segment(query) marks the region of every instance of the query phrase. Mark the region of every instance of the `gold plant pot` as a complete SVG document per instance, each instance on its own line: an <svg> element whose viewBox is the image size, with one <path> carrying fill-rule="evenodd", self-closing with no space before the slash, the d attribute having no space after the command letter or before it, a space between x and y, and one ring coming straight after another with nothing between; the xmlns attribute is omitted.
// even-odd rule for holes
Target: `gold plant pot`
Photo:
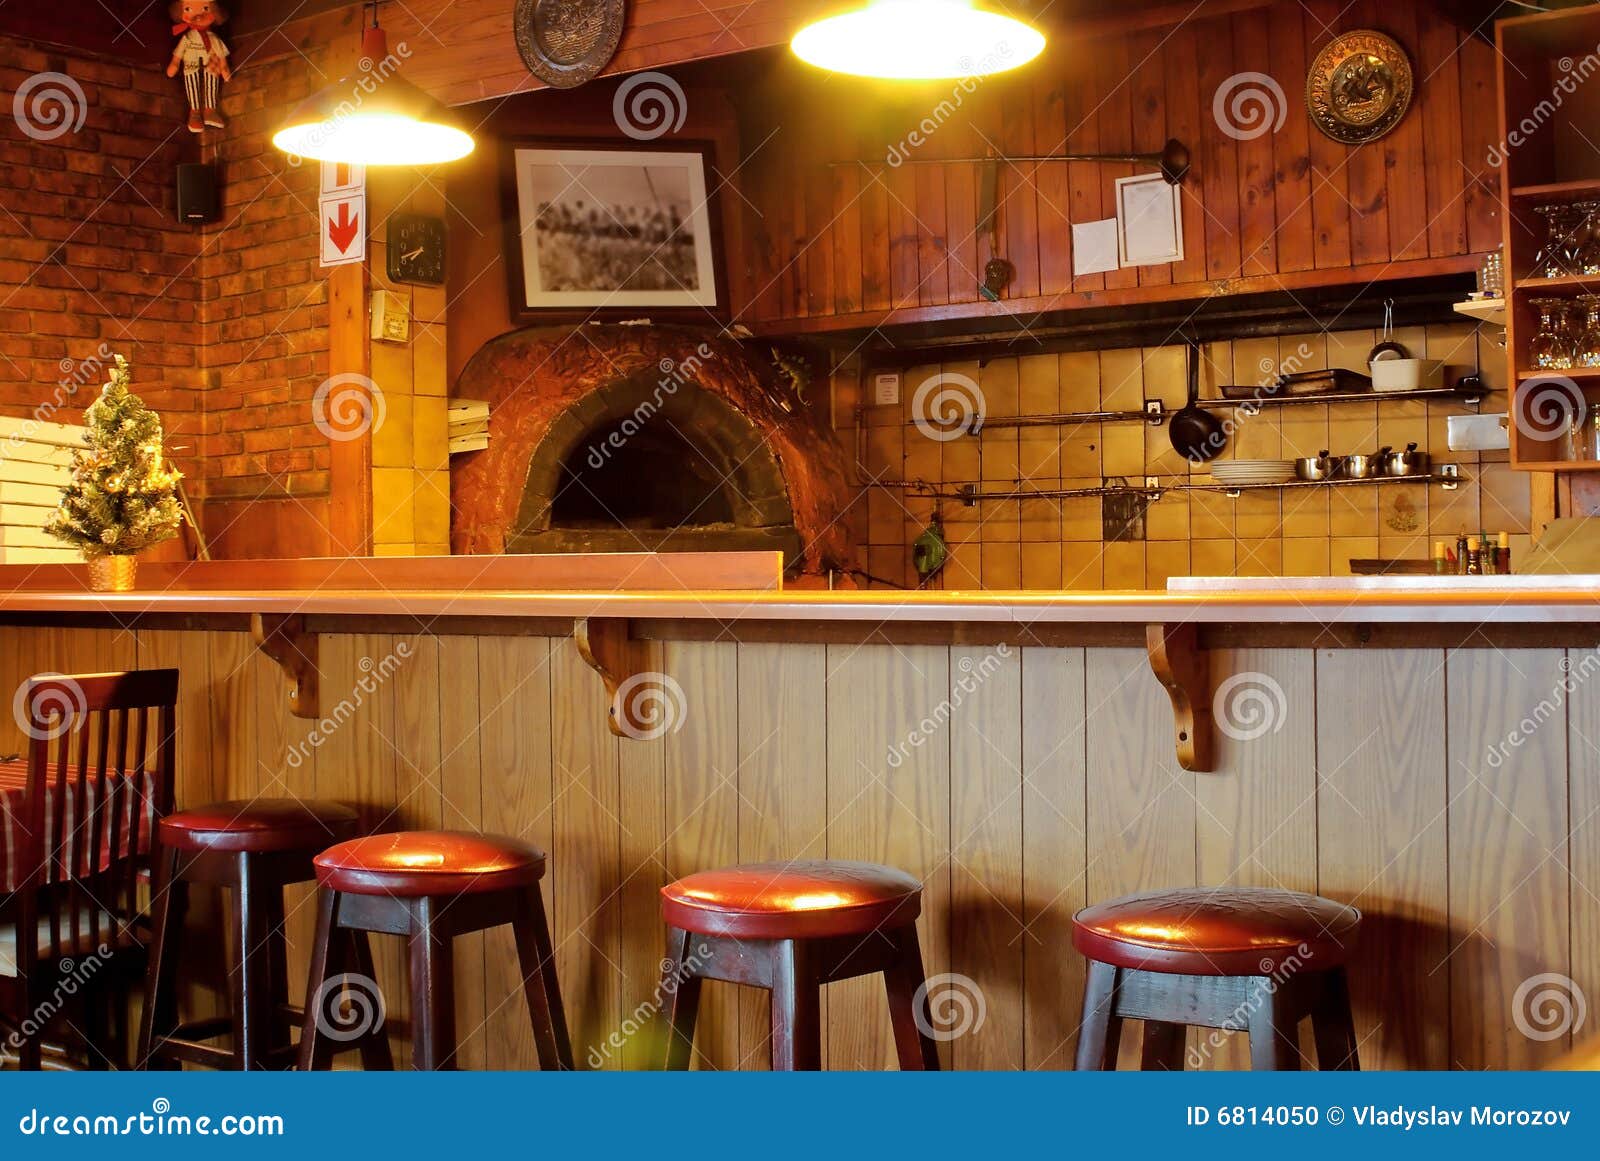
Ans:
<svg viewBox="0 0 1600 1161"><path fill-rule="evenodd" d="M133 590L135 583L137 559L130 555L101 555L87 558L91 591L104 592L125 592Z"/></svg>

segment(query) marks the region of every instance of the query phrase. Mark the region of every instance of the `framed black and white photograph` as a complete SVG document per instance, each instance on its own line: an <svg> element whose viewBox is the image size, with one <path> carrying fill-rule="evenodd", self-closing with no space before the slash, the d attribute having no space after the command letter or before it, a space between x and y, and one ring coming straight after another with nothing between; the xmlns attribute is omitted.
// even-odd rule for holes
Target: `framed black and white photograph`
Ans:
<svg viewBox="0 0 1600 1161"><path fill-rule="evenodd" d="M708 181L709 145L659 149L585 143L514 143L508 148L506 186L508 229L507 262L514 315L528 320L554 317L683 319L723 313L725 294L721 266L720 227Z"/></svg>

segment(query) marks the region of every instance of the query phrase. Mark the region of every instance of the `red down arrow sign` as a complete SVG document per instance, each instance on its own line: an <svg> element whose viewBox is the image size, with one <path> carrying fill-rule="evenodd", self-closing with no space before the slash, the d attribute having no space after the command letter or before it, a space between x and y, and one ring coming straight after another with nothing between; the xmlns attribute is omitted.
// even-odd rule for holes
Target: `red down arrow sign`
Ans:
<svg viewBox="0 0 1600 1161"><path fill-rule="evenodd" d="M363 194L324 198L320 203L321 243L321 265L328 266L362 262L366 256L366 232L364 228L365 198Z"/></svg>

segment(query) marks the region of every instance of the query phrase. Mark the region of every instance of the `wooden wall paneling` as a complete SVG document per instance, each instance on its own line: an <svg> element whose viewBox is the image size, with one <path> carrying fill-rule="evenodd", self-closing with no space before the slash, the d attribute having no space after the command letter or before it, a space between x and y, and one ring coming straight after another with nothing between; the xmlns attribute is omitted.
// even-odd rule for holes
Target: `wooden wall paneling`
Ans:
<svg viewBox="0 0 1600 1161"><path fill-rule="evenodd" d="M1199 141L1190 147L1197 150L1198 176L1205 207L1206 273L1211 280L1233 278L1239 275L1242 262L1238 141L1216 117L1203 112L1211 110L1216 94L1242 66L1235 66L1234 46L1230 42L1228 21L1206 21L1197 26L1203 48L1198 55L1201 110Z"/></svg>
<svg viewBox="0 0 1600 1161"><path fill-rule="evenodd" d="M1094 44L1095 113L1101 150L1105 152L1130 152L1133 140L1130 69L1138 62L1130 58L1129 41L1118 36ZM1136 174L1137 166L1118 164L1098 164L1096 176L1102 192L1104 217L1116 216L1115 184L1116 179ZM1140 282L1138 268L1122 268L1105 273L1103 282L1108 289L1137 287Z"/></svg>
<svg viewBox="0 0 1600 1161"><path fill-rule="evenodd" d="M1451 950L1447 967L1451 984L1451 1066L1465 1068L1538 1068L1558 1058L1571 1043L1567 1035L1544 1041L1526 1035L1518 1026L1528 1013L1516 1011L1519 988L1537 976L1567 977L1570 972L1567 769L1568 713L1563 692L1564 650L1453 651L1448 655L1448 707Z"/></svg>
<svg viewBox="0 0 1600 1161"><path fill-rule="evenodd" d="M1571 951L1569 1004L1575 1004L1575 995L1582 994L1589 1012L1582 1028L1572 1028L1574 1045L1591 1041L1596 1032L1594 1004L1600 1003L1600 685L1595 680L1600 651L1573 649L1566 653L1573 689L1568 698L1568 759L1570 830L1570 937ZM1560 1006L1554 1026L1542 1022L1537 1030L1546 1036L1559 1030ZM1558 995L1563 985L1554 980Z"/></svg>
<svg viewBox="0 0 1600 1161"><path fill-rule="evenodd" d="M1285 106L1282 126L1270 135L1273 153L1273 176L1272 183L1276 222L1276 269L1281 272L1309 270L1316 266L1310 143L1310 134L1315 133L1299 101L1307 64L1303 11L1299 5L1272 4L1266 9L1268 42L1266 71L1279 81L1284 93ZM1275 118L1277 109L1269 106L1264 115Z"/></svg>
<svg viewBox="0 0 1600 1161"><path fill-rule="evenodd" d="M999 214L1001 255L1012 263L1016 273L1004 296L1011 298L1038 297L1041 286L1040 261L1040 231L1044 216L1039 203L1039 178L1041 167L1038 162L1002 167L998 197L1002 207ZM1035 126L1036 107L1031 79L1026 74L1001 77L991 104L997 107L1001 119L998 143L1007 155L1036 155L1040 153ZM975 298L983 278L983 264L976 264L969 278ZM1046 163L1045 168L1060 168L1059 163Z"/></svg>
<svg viewBox="0 0 1600 1161"><path fill-rule="evenodd" d="M1451 853L1448 849L1444 658L1437 650L1317 652L1318 892L1361 909L1365 918L1350 975L1362 1067L1437 1070L1449 1067L1450 954L1455 941L1449 926Z"/></svg>
<svg viewBox="0 0 1600 1161"><path fill-rule="evenodd" d="M1066 152L1074 154L1096 153L1102 150L1097 112L1094 55L1084 43L1070 45L1071 58L1064 72L1063 80L1066 116ZM1070 220L1075 223L1088 223L1115 215L1115 203L1102 194L1102 180L1106 171L1098 164L1091 162L1071 162L1066 164L1070 197ZM1098 273L1075 277L1072 284L1073 291L1092 291L1106 287L1105 275Z"/></svg>
<svg viewBox="0 0 1600 1161"><path fill-rule="evenodd" d="M682 693L681 727L666 735L665 860L667 875L672 878L739 862L738 707L740 678L738 648L734 642L672 643L667 643L667 668ZM738 997L735 987L713 984L704 988L695 1040L695 1065L702 1068L735 1069L740 1058Z"/></svg>
<svg viewBox="0 0 1600 1161"><path fill-rule="evenodd" d="M935 164L907 165L913 175L915 194L913 208L917 231L918 261L917 303L922 306L941 305L952 301L948 249L948 197L947 184L953 167ZM918 161L951 156L947 143L950 137L942 130L925 141L913 154Z"/></svg>
<svg viewBox="0 0 1600 1161"><path fill-rule="evenodd" d="M257 714L259 704L253 665L257 650L249 634L242 632L212 632L208 636L211 699L210 712L213 769L212 790L218 800L254 798L260 781L257 766ZM281 678L273 687L281 693L284 688Z"/></svg>
<svg viewBox="0 0 1600 1161"><path fill-rule="evenodd" d="M1462 105L1461 30L1449 22L1427 19L1417 21L1416 70L1421 108L1416 115L1421 119L1427 204L1427 253L1437 257L1467 252L1467 180L1475 171L1475 161L1465 155Z"/></svg>
<svg viewBox="0 0 1600 1161"><path fill-rule="evenodd" d="M1002 646L950 649L950 669L950 967L956 978L929 993L935 999L934 1026L949 1037L953 1067L964 1069L1021 1069L1025 1064L1024 947L1026 932L1022 835L1024 818L1023 713L1023 651Z"/></svg>
<svg viewBox="0 0 1600 1161"><path fill-rule="evenodd" d="M1173 283L1197 282L1206 279L1206 219L1201 197L1203 166L1200 150L1200 124L1211 115L1209 104L1202 104L1200 92L1197 30L1192 22L1172 30L1163 47L1164 104L1167 135L1179 140L1190 148L1192 164L1196 166L1180 186L1185 258L1170 268Z"/></svg>
<svg viewBox="0 0 1600 1161"><path fill-rule="evenodd" d="M800 140L797 126L774 113L762 146L765 168L769 170L774 206L771 234L776 250L774 259L778 267L777 293L782 314L791 317L803 316L805 307L804 266L800 258L804 228L804 191L795 177ZM754 138L746 134L747 142Z"/></svg>
<svg viewBox="0 0 1600 1161"><path fill-rule="evenodd" d="M1351 261L1356 265L1385 260L1390 248L1389 221L1388 138L1375 142L1346 148L1351 212ZM1345 8L1338 23L1340 32L1370 27L1386 22L1389 13L1381 13L1381 0L1359 0ZM1397 184L1394 189L1401 193L1409 193Z"/></svg>
<svg viewBox="0 0 1600 1161"><path fill-rule="evenodd" d="M891 285L891 208L886 168L869 152L883 145L878 136L862 135L859 139L863 158L873 158L873 163L859 169L861 201L861 240L860 244L861 304L864 310L887 310L893 303Z"/></svg>
<svg viewBox="0 0 1600 1161"><path fill-rule="evenodd" d="M776 645L738 645L739 693L738 732L738 861L742 863L826 858L828 821L826 647L812 644ZM770 1063L770 1006L766 993L741 988L739 999L739 1068L766 1069ZM822 993L823 1036L826 1049L830 987Z"/></svg>
<svg viewBox="0 0 1600 1161"><path fill-rule="evenodd" d="M1308 124L1315 264L1318 269L1342 267L1352 264L1351 232L1353 212L1350 199L1349 150ZM1300 6L1304 11L1307 67L1333 35L1344 4L1342 0L1305 0ZM1296 102L1299 86L1285 92L1293 104L1289 116L1304 116Z"/></svg>
<svg viewBox="0 0 1600 1161"><path fill-rule="evenodd" d="M615 1067L637 1070L660 1069L667 1048L653 1017L664 1005L660 966L665 952L665 931L661 919L660 888L672 877L667 859L669 841L667 763L668 734L660 737L624 741L618 745L620 817L623 821L620 834L621 884L619 895L623 944L619 962L624 1020L620 1030L623 1044L612 1052ZM686 728L696 707L691 703L678 710L663 710ZM671 671L664 658L666 646L652 646L657 668Z"/></svg>
<svg viewBox="0 0 1600 1161"><path fill-rule="evenodd" d="M861 309L864 261L878 262L876 254L864 253L863 218L861 200L864 178L862 168L852 165L836 165L827 170L831 180L830 201L833 211L830 233L833 272L831 311L845 315ZM831 130L827 158L833 161L862 157L861 110L852 113L842 110L827 119Z"/></svg>
<svg viewBox="0 0 1600 1161"><path fill-rule="evenodd" d="M1041 293L1047 295L1070 292L1072 280L1070 185L1067 164L1050 163L1037 166L1036 194ZM1035 142L1040 155L1060 154L1065 151L1067 103L1065 96L1066 79L1059 70L1047 68L1034 72Z"/></svg>
<svg viewBox="0 0 1600 1161"><path fill-rule="evenodd" d="M1171 704L1150 670L1143 650L1092 649L1086 658L1088 853L1086 898L1092 904L1131 892L1197 883L1195 779L1211 776L1190 774L1179 767L1171 740ZM1132 1021L1124 1029L1122 1053L1137 1053L1139 1029Z"/></svg>
<svg viewBox="0 0 1600 1161"><path fill-rule="evenodd" d="M1023 913L1024 1065L1031 1069L1072 1069L1082 1006L1084 964L1071 945L1071 916L1088 902L1085 880L1088 854L1086 808L1085 653L1077 649L1025 648L1022 652L1022 749L1023 783L1021 849L1023 879Z"/></svg>
<svg viewBox="0 0 1600 1161"><path fill-rule="evenodd" d="M833 111L826 117L817 116L818 108L789 110L788 122L802 121L798 131L805 144L798 186L805 191L805 235L807 240L806 289L807 314L826 315L833 311L836 274L834 233L842 228L838 219L840 207L834 200L836 170L826 163L837 158L833 122L837 114Z"/></svg>
<svg viewBox="0 0 1600 1161"><path fill-rule="evenodd" d="M594 672L585 665L571 640L554 642L551 652L554 831L552 842L555 943L575 1056L583 1060L620 1026L622 1018L618 969L621 954L620 855L619 741L608 729L603 690Z"/></svg>
<svg viewBox="0 0 1600 1161"><path fill-rule="evenodd" d="M1426 131L1433 121L1431 115L1443 113L1459 121L1459 110L1440 98L1444 94L1454 95L1458 90L1441 82L1436 89L1427 73L1419 31L1418 5L1383 5L1384 29L1398 40L1412 61L1415 88L1412 107L1389 135L1382 139L1389 223L1388 255L1398 261L1428 257L1433 193L1427 186L1430 176L1443 181L1444 175L1435 173L1427 164ZM1442 21L1427 21L1433 27L1451 28Z"/></svg>
<svg viewBox="0 0 1600 1161"><path fill-rule="evenodd" d="M921 228L916 212L917 192L916 167L901 164L888 169L884 175L888 190L890 234L889 251L889 277L891 304L894 308L915 307L920 299Z"/></svg>
<svg viewBox="0 0 1600 1161"><path fill-rule="evenodd" d="M1230 649L1217 651L1212 659L1214 673L1222 675L1216 707L1216 771L1195 778L1198 882L1210 886L1273 887L1312 892L1317 891L1316 842L1317 802L1315 661L1309 650ZM1201 1030L1189 1035L1191 1067L1245 1069L1250 1067L1247 1037ZM1305 1067L1316 1066L1307 1039Z"/></svg>
<svg viewBox="0 0 1600 1161"><path fill-rule="evenodd" d="M947 288L949 302L977 301L984 265L994 251L989 231L978 231L980 166L971 164L952 164L938 167L943 176L944 193L942 285ZM938 82L931 87L925 103L919 103L919 113L930 113L935 102L961 103L938 130L937 142L923 147L942 157L972 157L1007 151L996 115L999 103L994 98L976 103L958 82ZM1007 215L1011 212L1010 193L1019 188L1020 178L1014 166L1000 165L997 187L997 222L1004 237Z"/></svg>
<svg viewBox="0 0 1600 1161"><path fill-rule="evenodd" d="M574 1019L574 992L594 951L585 944L574 948L562 890L583 868L567 866L568 860L585 858L582 848L559 842L553 751L553 656L558 649L570 648L570 642L541 638L485 637L476 639L476 674L466 670L470 657L446 654L444 672L461 674L462 702L451 697L444 737L458 737L460 749L445 764L447 778L472 776L468 759L475 722L479 801L474 805L470 793L453 791L446 796L446 821L452 826L480 826L529 841L550 854L543 890L557 952L558 971L570 1025ZM483 933L484 992L481 1042L485 1068L526 1069L537 1066L513 939L507 928ZM601 702L600 695L580 699L579 714L598 715ZM588 1049L573 1048L581 1068ZM561 686L564 699L572 696L571 686Z"/></svg>
<svg viewBox="0 0 1600 1161"><path fill-rule="evenodd" d="M1256 133L1252 131L1244 133L1237 146L1238 164L1241 270L1246 276L1273 273L1278 270L1274 148L1271 132ZM1231 20L1235 71L1253 71L1275 75L1278 69L1271 55L1271 41L1267 9L1255 9L1233 14Z"/></svg>
<svg viewBox="0 0 1600 1161"><path fill-rule="evenodd" d="M1460 35L1458 60L1460 72L1461 148L1464 182L1464 205L1467 248L1470 252L1488 252L1502 244L1502 232L1498 167L1493 162L1492 151L1503 146L1497 140L1496 118L1488 113L1498 105L1494 46L1474 36Z"/></svg>
<svg viewBox="0 0 1600 1161"><path fill-rule="evenodd" d="M1172 34L1170 29L1141 31L1129 37L1130 97L1132 124L1132 150L1136 152L1160 153L1169 134L1166 111L1166 47ZM1140 286L1171 284L1173 280L1173 264L1158 264L1138 268ZM1135 171L1147 171L1149 167L1140 165Z"/></svg>
<svg viewBox="0 0 1600 1161"><path fill-rule="evenodd" d="M949 734L940 727L924 736L921 724L947 697L949 656L946 647L829 646L827 688L828 754L828 811L827 858L878 860L898 867L924 880L924 917L919 925L926 971L931 977L949 970L950 875L949 852L950 789ZM825 1066L829 1068L879 1070L894 1067L882 981L868 978L830 985ZM949 1066L948 1045L941 1045L941 1058ZM891 765L890 754L904 754L897 765Z"/></svg>

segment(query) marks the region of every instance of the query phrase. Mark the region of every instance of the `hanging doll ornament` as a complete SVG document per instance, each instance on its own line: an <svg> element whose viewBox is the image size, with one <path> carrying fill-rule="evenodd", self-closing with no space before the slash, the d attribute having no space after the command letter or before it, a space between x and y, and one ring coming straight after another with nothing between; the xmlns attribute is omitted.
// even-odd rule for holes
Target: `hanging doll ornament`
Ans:
<svg viewBox="0 0 1600 1161"><path fill-rule="evenodd" d="M231 71L227 63L228 49L215 30L229 18L226 8L213 0L174 0L169 9L173 34L179 38L166 70L167 77L176 76L181 66L189 109L188 130L199 134L205 127L224 128L227 123L220 110L220 83L231 79Z"/></svg>

